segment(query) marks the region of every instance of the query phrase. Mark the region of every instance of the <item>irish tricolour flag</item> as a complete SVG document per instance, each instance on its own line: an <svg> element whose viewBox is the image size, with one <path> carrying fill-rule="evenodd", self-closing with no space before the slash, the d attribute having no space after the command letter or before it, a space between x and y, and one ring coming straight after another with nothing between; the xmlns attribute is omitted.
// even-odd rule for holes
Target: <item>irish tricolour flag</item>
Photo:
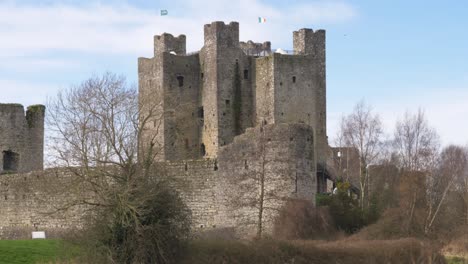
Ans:
<svg viewBox="0 0 468 264"><path fill-rule="evenodd" d="M260 17L258 17L258 22L261 23L265 23L266 22L266 18Z"/></svg>

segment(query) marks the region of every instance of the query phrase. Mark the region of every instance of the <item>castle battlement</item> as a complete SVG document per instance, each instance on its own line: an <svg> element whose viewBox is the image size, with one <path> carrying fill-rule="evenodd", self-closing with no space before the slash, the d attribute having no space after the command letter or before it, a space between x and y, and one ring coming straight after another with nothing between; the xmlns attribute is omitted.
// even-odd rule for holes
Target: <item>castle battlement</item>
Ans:
<svg viewBox="0 0 468 264"><path fill-rule="evenodd" d="M174 52L178 55L185 55L186 53L186 36L184 35L180 35L177 37L175 37L171 34L165 33L161 35L155 35L154 38L154 55L156 56L164 52Z"/></svg>

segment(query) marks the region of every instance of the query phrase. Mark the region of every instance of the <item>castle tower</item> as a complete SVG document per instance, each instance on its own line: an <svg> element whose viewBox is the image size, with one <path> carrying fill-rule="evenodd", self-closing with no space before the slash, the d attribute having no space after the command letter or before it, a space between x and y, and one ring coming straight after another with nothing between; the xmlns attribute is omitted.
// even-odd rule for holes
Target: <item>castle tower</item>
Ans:
<svg viewBox="0 0 468 264"><path fill-rule="evenodd" d="M140 143L139 156L144 159L146 155L155 156L156 160L170 160L195 159L200 157L200 148L199 137L200 123L197 113L199 107L200 75L199 54L194 54L186 57L186 39L184 35L175 38L170 34L165 33L160 36L154 36L154 57L150 59L142 58L138 59L139 85L139 99L142 110L140 118L144 124L144 129Z"/></svg>
<svg viewBox="0 0 468 264"><path fill-rule="evenodd" d="M314 32L310 29L302 29L293 33L294 55L274 53L270 56L256 59L255 65L256 78L255 82L256 104L256 125L262 124L283 123L302 123L312 126L314 133L313 137L316 143L316 155L318 163L324 163L326 159L327 140L326 135L326 102L325 71L325 31L321 30Z"/></svg>
<svg viewBox="0 0 468 264"><path fill-rule="evenodd" d="M252 71L251 69L252 59L246 56L239 44L239 24L235 21L227 25L223 22L214 22L204 26L204 33L205 43L200 54L202 69L204 74L202 96L202 104L204 112L204 127L202 133L202 143L205 147L206 152L205 157L216 157L219 147L229 144L235 136L240 134L248 127L252 126L253 103L252 94Z"/></svg>
<svg viewBox="0 0 468 264"><path fill-rule="evenodd" d="M44 133L44 123L45 107L42 105L29 106L25 116L23 105L18 104L0 104L0 173L11 172L26 172L43 169Z"/></svg>
<svg viewBox="0 0 468 264"><path fill-rule="evenodd" d="M317 158L318 163L325 164L327 155L328 141L326 131L326 37L325 30L320 30L314 31L310 29L300 29L300 30L293 32L293 44L295 53L312 57L311 78L313 81L312 87L314 91L313 97L314 107L314 115L313 126L315 130Z"/></svg>

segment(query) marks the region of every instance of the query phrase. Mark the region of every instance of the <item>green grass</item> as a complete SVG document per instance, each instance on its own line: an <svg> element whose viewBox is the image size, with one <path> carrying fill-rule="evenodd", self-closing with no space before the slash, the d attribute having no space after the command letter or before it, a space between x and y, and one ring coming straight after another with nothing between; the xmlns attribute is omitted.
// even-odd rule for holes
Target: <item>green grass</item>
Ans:
<svg viewBox="0 0 468 264"><path fill-rule="evenodd" d="M460 257L452 256L450 257L446 257L447 264L468 264L468 259Z"/></svg>
<svg viewBox="0 0 468 264"><path fill-rule="evenodd" d="M60 240L0 240L0 264L35 263L52 263L56 261L69 259L77 254L77 249L72 247L66 247Z"/></svg>

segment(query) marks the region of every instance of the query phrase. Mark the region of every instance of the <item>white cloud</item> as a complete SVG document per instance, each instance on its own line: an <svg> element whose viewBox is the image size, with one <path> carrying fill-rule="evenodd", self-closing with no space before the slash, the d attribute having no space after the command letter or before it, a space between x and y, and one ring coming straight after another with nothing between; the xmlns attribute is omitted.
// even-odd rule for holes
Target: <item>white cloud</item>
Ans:
<svg viewBox="0 0 468 264"><path fill-rule="evenodd" d="M0 3L0 29L2 33L2 40L0 44L0 56L15 55L36 54L44 51L59 50L102 53L131 54L151 56L152 35L164 32L188 35L188 50L199 49L203 43L203 25L215 20L232 21L240 21L242 39L257 39L261 41L272 40L274 45L285 45L285 39L292 43L292 30L307 26L325 23L337 23L351 20L356 14L355 8L342 2L332 1L323 1L297 5L291 4L288 8L281 9L256 0L242 0L238 1L220 0L184 0L177 2L177 6L184 6L183 11L173 12L169 9L170 15L162 17L158 15L158 10L137 8L126 4L90 4L82 6L62 5L57 4L45 6L18 5L13 3ZM258 16L266 17L269 23L259 25L256 20Z"/></svg>

